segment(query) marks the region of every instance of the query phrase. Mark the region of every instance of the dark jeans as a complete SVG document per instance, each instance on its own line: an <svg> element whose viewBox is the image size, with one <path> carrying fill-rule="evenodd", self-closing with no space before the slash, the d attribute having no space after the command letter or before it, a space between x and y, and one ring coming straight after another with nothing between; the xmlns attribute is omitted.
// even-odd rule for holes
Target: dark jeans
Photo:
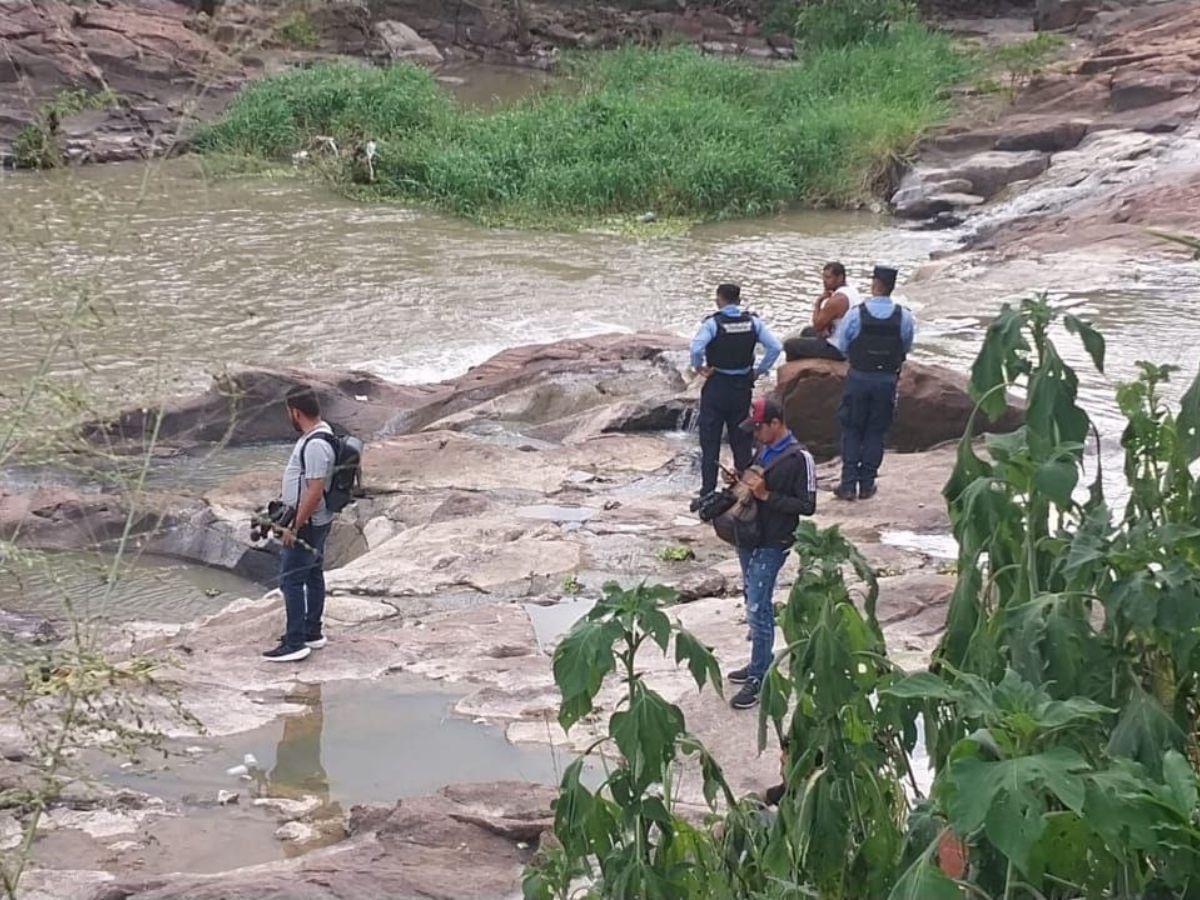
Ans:
<svg viewBox="0 0 1200 900"><path fill-rule="evenodd" d="M823 337L819 337L812 325L801 330L800 335L787 338L784 342L785 357L789 361L806 358L819 358L843 361L846 357Z"/></svg>
<svg viewBox="0 0 1200 900"><path fill-rule="evenodd" d="M741 471L749 466L753 456L753 439L751 435L740 430L739 425L749 416L753 386L753 375L733 376L714 372L707 380L701 392L700 411L698 424L701 454L702 494L716 490L722 433L727 430L736 470Z"/></svg>
<svg viewBox="0 0 1200 900"><path fill-rule="evenodd" d="M847 375L838 414L841 430L842 475L841 484L843 488L873 488L883 458L885 438L895 416L898 376L885 373L863 373L851 369Z"/></svg>
<svg viewBox="0 0 1200 900"><path fill-rule="evenodd" d="M298 537L313 549L303 546L298 542L289 548L284 548L281 558L280 587L284 597L286 616L285 646L292 650L301 648L307 639L321 634L325 599L324 550L331 525L315 526L309 523L299 533Z"/></svg>
<svg viewBox="0 0 1200 900"><path fill-rule="evenodd" d="M773 604L773 595L778 574L787 558L788 549L780 547L761 547L757 548L739 548L738 552L743 578L745 603L752 644L751 657L748 674L761 682L772 662L775 631L775 620Z"/></svg>

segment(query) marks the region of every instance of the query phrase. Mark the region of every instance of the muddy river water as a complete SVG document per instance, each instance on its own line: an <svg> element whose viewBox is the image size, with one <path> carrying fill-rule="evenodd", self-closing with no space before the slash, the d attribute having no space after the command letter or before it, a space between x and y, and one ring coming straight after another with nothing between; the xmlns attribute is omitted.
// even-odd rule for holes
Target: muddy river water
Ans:
<svg viewBox="0 0 1200 900"><path fill-rule="evenodd" d="M687 335L709 309L712 287L721 280L739 281L753 307L783 336L806 322L822 262L840 258L864 289L873 260L893 259L908 276L935 251L953 246L954 234L908 231L869 213L806 212L700 226L685 235L656 238L483 229L463 221L398 206L354 203L304 179L207 179L194 159L161 164L97 167L69 173L0 176L0 407L41 367L64 316L76 312L69 342L49 360L49 372L113 403L192 390L224 366L248 363L366 369L403 382L422 382L460 373L507 346L618 330L663 329ZM1194 305L1200 274L1194 265L1131 262L1119 272L1109 266L1054 273L1057 299L1076 304L1103 328L1110 342L1110 377L1127 377L1138 358L1192 365L1200 338L1200 311ZM1003 301L1047 285L1001 282L965 269L931 292L918 282L900 289L921 320L917 357L965 368L977 350L981 326ZM1104 383L1085 377L1085 389L1094 395Z"/></svg>

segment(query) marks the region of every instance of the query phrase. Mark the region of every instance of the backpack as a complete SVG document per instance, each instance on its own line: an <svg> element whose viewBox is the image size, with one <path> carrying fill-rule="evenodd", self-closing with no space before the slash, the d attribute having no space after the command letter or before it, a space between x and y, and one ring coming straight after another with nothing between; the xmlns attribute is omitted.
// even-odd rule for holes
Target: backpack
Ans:
<svg viewBox="0 0 1200 900"><path fill-rule="evenodd" d="M720 539L736 547L744 546L755 547L759 538L759 530L758 519L759 505L750 492L743 487L741 492L726 510L712 519L713 529ZM752 466L751 469L764 476L780 462L798 455L804 452L804 447L797 442L788 447L765 466Z"/></svg>
<svg viewBox="0 0 1200 900"><path fill-rule="evenodd" d="M319 438L329 443L334 453L334 469L324 492L325 506L332 512L338 513L351 503L355 497L361 495L361 462L364 445L361 439L347 433L337 431L331 432L319 431L312 434L301 449L300 458L302 484L304 477L304 451L307 447L308 440Z"/></svg>

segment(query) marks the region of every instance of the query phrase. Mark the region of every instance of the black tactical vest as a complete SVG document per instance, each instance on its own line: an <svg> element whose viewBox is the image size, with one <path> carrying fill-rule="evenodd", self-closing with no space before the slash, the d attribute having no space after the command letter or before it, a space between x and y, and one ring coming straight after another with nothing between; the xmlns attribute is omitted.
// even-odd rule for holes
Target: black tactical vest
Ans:
<svg viewBox="0 0 1200 900"><path fill-rule="evenodd" d="M859 307L860 332L849 345L847 356L852 368L859 371L899 373L906 356L901 331L903 308L897 303L890 317L883 319L871 316L865 303Z"/></svg>
<svg viewBox="0 0 1200 900"><path fill-rule="evenodd" d="M717 332L706 348L706 364L712 368L733 370L750 368L754 364L756 347L758 340L753 315L743 310L737 317L731 317L719 311L708 318L715 320Z"/></svg>

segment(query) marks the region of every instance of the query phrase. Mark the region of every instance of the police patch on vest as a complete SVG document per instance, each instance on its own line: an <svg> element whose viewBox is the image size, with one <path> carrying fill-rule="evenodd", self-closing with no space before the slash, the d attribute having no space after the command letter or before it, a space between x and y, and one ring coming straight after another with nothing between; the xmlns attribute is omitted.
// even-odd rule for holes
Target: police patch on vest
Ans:
<svg viewBox="0 0 1200 900"><path fill-rule="evenodd" d="M731 334L743 334L753 331L754 323L751 321L740 322L735 320L734 322L722 323L721 328L724 332Z"/></svg>

